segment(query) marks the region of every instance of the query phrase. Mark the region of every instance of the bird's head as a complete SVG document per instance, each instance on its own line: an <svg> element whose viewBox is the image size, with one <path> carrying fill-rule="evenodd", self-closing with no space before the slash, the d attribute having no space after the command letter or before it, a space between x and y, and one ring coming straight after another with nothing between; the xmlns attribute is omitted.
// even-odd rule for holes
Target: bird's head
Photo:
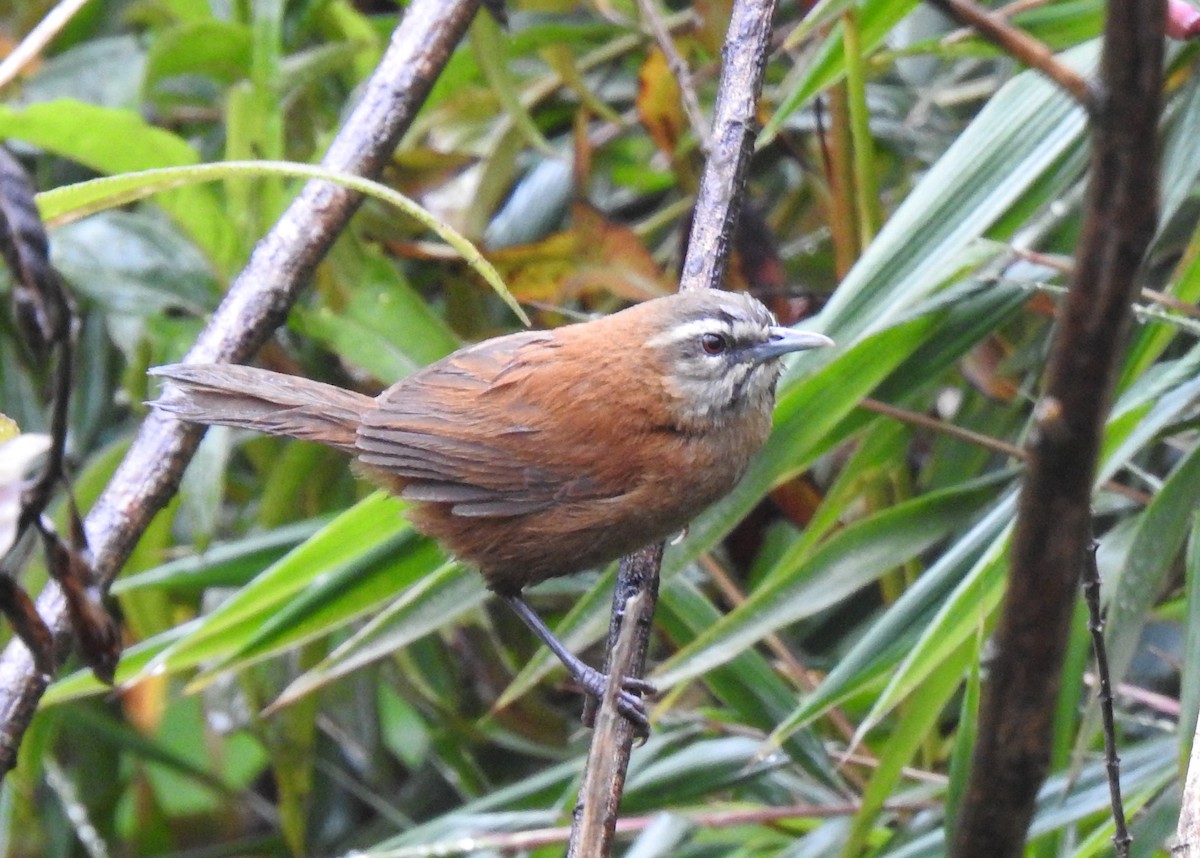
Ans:
<svg viewBox="0 0 1200 858"><path fill-rule="evenodd" d="M674 294L639 305L636 309L646 316L648 335L643 343L662 372L663 384L678 408L680 425L696 425L706 421L722 422L752 413L769 413L774 405L775 387L782 370L782 357L791 352L833 345L833 341L824 335L780 326L771 312L761 302L744 293L710 290L698 290Z"/></svg>

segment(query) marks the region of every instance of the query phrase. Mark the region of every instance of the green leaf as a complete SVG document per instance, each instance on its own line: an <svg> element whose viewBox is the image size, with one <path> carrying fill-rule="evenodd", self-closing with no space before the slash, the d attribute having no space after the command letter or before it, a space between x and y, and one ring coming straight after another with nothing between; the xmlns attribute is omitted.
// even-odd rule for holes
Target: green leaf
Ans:
<svg viewBox="0 0 1200 858"><path fill-rule="evenodd" d="M312 605L304 593L316 583L327 596L343 585L356 595L355 585L366 586L373 577L388 572L387 560L389 552L414 539L409 525L403 520L401 502L377 492L333 520L320 532L267 569L195 625L186 637L175 642L143 669L147 672L176 672L215 659L228 659L261 635L265 622L275 629L280 621L268 622L287 606ZM366 608L358 602L339 619L344 623L361 614Z"/></svg>
<svg viewBox="0 0 1200 858"><path fill-rule="evenodd" d="M481 576L473 570L450 562L432 571L419 571L420 580L411 581L392 603L329 655L291 683L274 704L275 708L286 706L333 681L394 652L423 636L458 620L466 613L476 610L489 596ZM275 624L285 635L274 629L267 630L239 655L239 661L248 661L287 647L296 633L284 619ZM236 662L224 667L237 667Z"/></svg>
<svg viewBox="0 0 1200 858"><path fill-rule="evenodd" d="M845 46L841 23L834 26L814 58L805 64L803 73L782 98L780 104L759 135L758 145L763 147L773 139L788 116L811 99L819 92L842 79L846 73ZM857 7L862 49L864 56L880 46L891 29L917 5L916 0L865 0L861 5L848 0L830 0L812 8L802 23L787 39L792 45L808 37L818 25L853 7Z"/></svg>
<svg viewBox="0 0 1200 858"><path fill-rule="evenodd" d="M134 111L102 108L63 98L19 109L0 104L0 138L11 137L27 141L107 175L124 174L156 168L198 164L199 158L195 150L182 138L147 123ZM216 195L210 187L177 187L160 195L156 201L219 268L227 271L238 255L240 244ZM48 219L54 215L43 206L43 215Z"/></svg>
<svg viewBox="0 0 1200 858"><path fill-rule="evenodd" d="M837 340L885 327L944 281L933 273L993 227L1044 174L1052 170L1063 156L1081 146L1086 123L1085 111L1062 91L1036 73L1026 72L1004 86L913 189L840 285L820 316L827 332ZM1091 65L1097 46L1090 45L1069 55L1074 64Z"/></svg>
<svg viewBox="0 0 1200 858"><path fill-rule="evenodd" d="M40 194L38 202L44 218L50 220L63 215L76 219L103 209L126 204L163 191L215 180L251 176L285 176L332 181L365 195L377 198L401 210L437 234L461 255L465 262L486 281L525 324L529 323L528 318L507 289L494 268L467 239L407 197L385 186L361 177L329 170L322 167L288 162L252 161L196 165L188 167L153 169L90 181Z"/></svg>
<svg viewBox="0 0 1200 858"><path fill-rule="evenodd" d="M855 734L859 739L920 685L947 668L951 656L967 641L981 642L989 619L999 605L1005 590L1007 563L1008 531L993 541L927 624L902 661L894 670L886 687L876 698L870 712L860 723Z"/></svg>
<svg viewBox="0 0 1200 858"><path fill-rule="evenodd" d="M209 545L203 553L186 556L138 574L119 578L111 588L115 596L140 589L160 589L174 593L199 592L209 587L239 586L246 583L271 563L328 524L328 519L314 519L283 526L271 531L252 534L242 539Z"/></svg>
<svg viewBox="0 0 1200 858"><path fill-rule="evenodd" d="M392 262L382 257L376 249L343 238L335 247L330 260L342 282L356 284L348 304L336 311L326 304L315 308L296 307L289 316L289 325L300 333L317 340L385 382L392 383L453 351L460 344L449 327L403 279Z"/></svg>
<svg viewBox="0 0 1200 858"><path fill-rule="evenodd" d="M960 685L966 672L976 656L975 646L960 644L947 658L937 673L913 693L911 705L906 708L890 735L862 797L860 810L855 814L850 835L839 854L847 858L862 854L872 828L877 825L886 800L893 793L906 765L936 729L944 707Z"/></svg>
<svg viewBox="0 0 1200 858"><path fill-rule="evenodd" d="M510 64L506 62L509 52L497 23L486 15L477 15L470 30L470 38L476 61L487 79L489 84L506 111L510 120L525 139L527 144L549 156L556 154L539 129L522 101L512 74Z"/></svg>
<svg viewBox="0 0 1200 858"><path fill-rule="evenodd" d="M1186 633L1181 673L1182 683L1180 694L1180 724L1195 724L1200 713L1200 513L1193 513L1185 560L1187 611L1185 627ZM1194 734L1187 730L1179 730L1180 759L1188 759Z"/></svg>
<svg viewBox="0 0 1200 858"><path fill-rule="evenodd" d="M934 612L941 608L948 593L952 592L972 569L980 569L979 558L993 546L1011 524L1015 511L1016 492L1009 492L996 502L986 516L942 551L936 560L838 661L837 665L789 717L779 723L769 740L776 744L855 690L874 685L885 669L890 680L892 668L908 655L916 638L927 629Z"/></svg>
<svg viewBox="0 0 1200 858"><path fill-rule="evenodd" d="M1133 657L1141 631L1150 615L1150 609L1161 592L1192 524L1194 512L1200 504L1200 447L1193 447L1172 472L1149 506L1140 514L1126 563L1114 585L1110 581L1106 633L1111 680L1114 685L1122 680Z"/></svg>
<svg viewBox="0 0 1200 858"><path fill-rule="evenodd" d="M716 665L729 661L750 645L786 625L818 613L923 552L971 520L994 498L998 480L992 476L961 487L926 494L853 523L832 537L806 561L792 554L786 555L758 589L746 601L654 671L656 679L666 687L698 675Z"/></svg>

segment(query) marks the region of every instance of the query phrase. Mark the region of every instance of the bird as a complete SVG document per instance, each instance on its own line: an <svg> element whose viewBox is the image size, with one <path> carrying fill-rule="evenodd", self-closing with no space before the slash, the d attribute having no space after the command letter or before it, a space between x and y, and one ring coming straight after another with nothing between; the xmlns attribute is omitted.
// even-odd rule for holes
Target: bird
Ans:
<svg viewBox="0 0 1200 858"><path fill-rule="evenodd" d="M242 365L182 363L154 368L149 373L169 382L151 407L186 422L234 427L323 444L348 454L365 474L408 503L406 513L415 528L438 541L451 555L481 571L487 584L561 661L585 693L600 698L608 678L567 650L527 602L521 591L543 580L595 568L682 531L695 516L732 490L770 433L777 384L786 354L834 344L827 336L781 326L763 303L743 292L695 289L647 300L613 314L552 329L508 334L467 346L398 381L374 397L308 379ZM626 680L618 694L618 710L642 729L649 726L641 694L653 691L648 682Z"/></svg>

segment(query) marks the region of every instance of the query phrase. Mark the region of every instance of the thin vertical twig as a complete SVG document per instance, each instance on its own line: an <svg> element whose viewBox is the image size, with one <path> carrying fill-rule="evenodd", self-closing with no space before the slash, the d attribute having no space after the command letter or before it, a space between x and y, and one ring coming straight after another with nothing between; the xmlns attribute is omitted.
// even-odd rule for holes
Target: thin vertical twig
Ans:
<svg viewBox="0 0 1200 858"><path fill-rule="evenodd" d="M657 0L638 0L638 6L643 20L650 30L666 59L668 67L679 86L682 105L702 151L707 154L710 150L711 142L709 127L699 103L689 67L675 47L672 35L657 6Z"/></svg>
<svg viewBox="0 0 1200 858"><path fill-rule="evenodd" d="M1107 655L1103 631L1104 621L1100 601L1101 581L1096 559L1097 542L1093 541L1090 547L1086 550L1082 574L1082 588L1089 614L1088 628L1091 635L1096 662L1097 684L1097 696L1102 717L1106 764L1115 830L1112 838L1118 858L1127 858L1132 838L1128 831L1120 786L1120 761L1117 751L1113 709L1113 699Z"/></svg>
<svg viewBox="0 0 1200 858"><path fill-rule="evenodd" d="M577 824L573 825L566 858L587 858L592 855L609 854L616 831L616 817L627 768L627 754L622 752L623 734L632 733L633 725L619 713L616 702L621 686L621 677L640 669L639 661L644 661L644 652L639 656L636 644L638 627L649 623L652 619L645 610L649 600L645 592L637 592L620 606L624 621L609 660L608 684L595 721L595 731L582 778L576 810Z"/></svg>

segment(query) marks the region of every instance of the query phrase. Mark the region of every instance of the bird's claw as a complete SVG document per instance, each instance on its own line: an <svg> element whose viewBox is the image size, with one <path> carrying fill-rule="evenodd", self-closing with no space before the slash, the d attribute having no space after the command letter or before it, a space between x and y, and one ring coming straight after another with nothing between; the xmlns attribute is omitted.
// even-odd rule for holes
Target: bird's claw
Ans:
<svg viewBox="0 0 1200 858"><path fill-rule="evenodd" d="M620 689L616 695L616 703L618 712L634 725L636 737L643 740L650 734L650 722L644 697L652 697L657 694L657 688L649 681L636 677L622 677ZM585 665L585 671L575 677L585 692L599 701L603 699L609 679L607 675Z"/></svg>

